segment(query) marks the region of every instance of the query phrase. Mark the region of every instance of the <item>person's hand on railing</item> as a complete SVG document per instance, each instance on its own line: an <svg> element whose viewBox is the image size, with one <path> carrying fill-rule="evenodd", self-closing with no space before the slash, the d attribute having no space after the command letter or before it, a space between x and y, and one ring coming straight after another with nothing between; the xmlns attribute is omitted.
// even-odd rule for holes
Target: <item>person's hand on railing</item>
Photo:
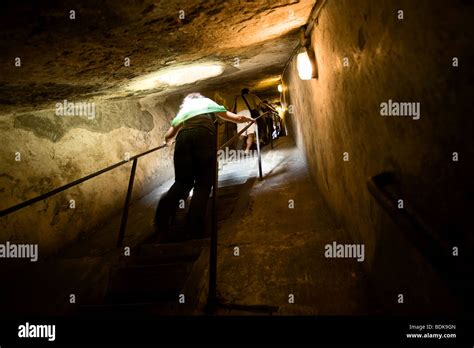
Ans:
<svg viewBox="0 0 474 348"><path fill-rule="evenodd" d="M175 143L175 139L168 139L170 140L165 140L163 141L163 145L170 146Z"/></svg>
<svg viewBox="0 0 474 348"><path fill-rule="evenodd" d="M163 144L169 146L173 144L174 140L173 140L182 126L182 124L179 125L174 127L175 126L171 126L166 133L164 139Z"/></svg>
<svg viewBox="0 0 474 348"><path fill-rule="evenodd" d="M253 119L250 118L242 115L239 115L229 111L225 111L227 112L219 112L215 113L217 116L226 121L235 122L233 123L238 123L253 122Z"/></svg>
<svg viewBox="0 0 474 348"><path fill-rule="evenodd" d="M246 116L241 115L237 115L238 123L253 122L255 122L255 120Z"/></svg>

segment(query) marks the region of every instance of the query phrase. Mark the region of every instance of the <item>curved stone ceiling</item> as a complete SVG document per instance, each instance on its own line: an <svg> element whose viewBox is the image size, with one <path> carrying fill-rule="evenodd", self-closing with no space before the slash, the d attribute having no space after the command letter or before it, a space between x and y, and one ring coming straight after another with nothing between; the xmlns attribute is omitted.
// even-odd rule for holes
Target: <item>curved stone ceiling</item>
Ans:
<svg viewBox="0 0 474 348"><path fill-rule="evenodd" d="M19 112L34 108L50 108L53 103L66 99L87 99L98 100L171 93L191 87L183 86L153 85L145 90L137 90L126 88L134 81L165 69L212 61L222 62L224 68L222 73L207 80L198 80L192 87L207 88L212 85L220 86L233 85L237 80L252 85L279 74L297 44L298 38L297 29L306 23L315 0L285 1L222 1L218 0L154 1L150 0L132 1L93 0L81 2L76 0L48 1L31 1L7 1L1 13L0 66L0 113Z"/></svg>

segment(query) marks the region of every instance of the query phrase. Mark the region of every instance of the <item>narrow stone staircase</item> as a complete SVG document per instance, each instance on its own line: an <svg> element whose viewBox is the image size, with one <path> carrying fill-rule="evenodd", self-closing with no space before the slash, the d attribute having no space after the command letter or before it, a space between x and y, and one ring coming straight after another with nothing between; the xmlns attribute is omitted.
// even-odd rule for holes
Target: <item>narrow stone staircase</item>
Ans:
<svg viewBox="0 0 474 348"><path fill-rule="evenodd" d="M107 287L104 298L100 303L81 305L74 315L83 318L92 318L117 319L142 318L165 315L185 315L202 313L202 309L198 308L202 298L203 284L207 284L207 274L209 262L209 246L210 238L187 241L178 243L160 244L146 242L140 246L133 252L133 256L122 256L115 268L110 271ZM230 173L226 171L219 177L219 187L217 199L217 212L218 228L233 214L234 210L242 209L241 205L247 201L245 195L249 187L253 184L253 180L248 180L249 172L245 168L242 173ZM187 211L178 209L172 230L179 235L184 235L184 222ZM208 215L208 232L210 236L211 201L210 200ZM189 207L189 198L185 207Z"/></svg>
<svg viewBox="0 0 474 348"><path fill-rule="evenodd" d="M149 316L154 316L174 314L190 314L196 309L189 306L196 302L188 298L184 290L196 263L209 240L200 240L171 244L144 244L135 252L136 256L122 257L119 266L111 271L106 293L102 303L81 306L76 314L82 317L107 318L143 318Z"/></svg>

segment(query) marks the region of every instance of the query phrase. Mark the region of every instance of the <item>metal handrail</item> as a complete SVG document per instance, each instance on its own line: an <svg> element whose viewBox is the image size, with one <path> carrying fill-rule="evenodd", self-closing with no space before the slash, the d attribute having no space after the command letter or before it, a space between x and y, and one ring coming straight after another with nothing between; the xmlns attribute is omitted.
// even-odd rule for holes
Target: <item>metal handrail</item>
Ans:
<svg viewBox="0 0 474 348"><path fill-rule="evenodd" d="M6 216L23 208L48 198L52 196L100 175L132 161L133 161L129 183L124 210L122 217L122 222L117 245L120 246L123 240L127 218L128 208L131 198L131 194L133 187L135 172L138 158L154 152L167 146L166 144L161 145L131 157L127 160L123 160L105 168L69 183L25 201L0 211L0 217ZM243 130L220 147L224 147L230 142L234 141L236 137L241 135L246 129L250 127L252 123L249 123ZM255 119L254 121L266 114L264 113ZM260 173L261 175L261 168Z"/></svg>
<svg viewBox="0 0 474 348"><path fill-rule="evenodd" d="M123 241L128 214L128 209L130 202L132 193L135 174L138 158L154 152L167 146L166 144L161 145L134 156L130 157L130 159L121 161L98 171L81 178L62 186L33 198L8 208L0 211L0 217L5 216L21 209L48 198L54 195L102 174L112 170L129 162L133 161L124 209L122 215L122 219L117 245L121 246Z"/></svg>
<svg viewBox="0 0 474 348"><path fill-rule="evenodd" d="M444 280L450 290L457 299L459 308L472 308L472 295L474 288L472 281L472 258L465 256L469 259L458 258L453 256L451 243L444 239L431 227L426 224L423 220L410 206L405 204L403 209L399 209L395 202L398 198L395 193L388 187L396 185L395 176L393 172L383 172L369 179L367 185L370 192L376 200L389 215L395 223L402 227L401 231L404 235L414 246L421 255L428 260L437 275Z"/></svg>
<svg viewBox="0 0 474 348"><path fill-rule="evenodd" d="M253 122L248 122L250 123L243 128L243 129L222 145L218 149L221 150L227 146L227 145L232 143L242 134L253 124L260 118L267 114L268 114L268 112L264 112L257 117L253 119ZM263 178L262 169L261 159L260 142L258 130L258 123L256 126L256 135L257 155L258 159L259 177L260 181Z"/></svg>
<svg viewBox="0 0 474 348"><path fill-rule="evenodd" d="M218 236L217 231L217 202L218 180L218 165L217 154L214 160L213 177L212 206L210 246L209 259L208 297L207 302L208 309L213 312L218 303L217 294L217 261L218 245L217 240ZM218 134L218 127L219 123L215 122L216 131L215 132L215 142L217 150L221 150L227 146L227 145L232 143L252 125L256 120L265 114L262 114L247 125L239 132L219 147Z"/></svg>
<svg viewBox="0 0 474 348"><path fill-rule="evenodd" d="M212 206L210 246L209 258L208 287L207 308L212 314L218 306L229 308L239 308L243 307L247 310L262 310L270 312L275 311L275 308L270 306L244 306L224 304L218 297L217 292L217 267L218 245L217 220L217 210L218 180L218 161L216 156L214 161L213 176ZM219 147L218 144L218 122L216 122L215 142L217 150L221 150L232 143L252 125L258 119L270 112L265 112L255 118L239 132ZM262 178L261 155L260 150L258 132L258 125L256 125L257 132L256 136L258 156L259 174L261 180Z"/></svg>
<svg viewBox="0 0 474 348"><path fill-rule="evenodd" d="M167 146L167 143L156 147L134 156L127 160L124 160L79 179L16 205L0 211L0 217L5 216L37 202L48 198L56 194L125 164L133 160L128 186L117 243L117 247L121 247L124 239L128 216L128 212L131 199L138 158L154 152ZM217 154L214 161L212 204L212 219L210 245L208 305L213 306L217 305L218 301L217 296L217 251L218 247L217 242L217 211L218 171ZM231 143L261 117L269 112L264 112L246 126L232 138L221 146L218 146L218 124L216 121L216 130L215 134L216 148L221 149ZM260 177L262 179L261 158L258 134L258 127L256 136Z"/></svg>
<svg viewBox="0 0 474 348"><path fill-rule="evenodd" d="M228 145L232 143L252 125L258 119L268 113L269 112L264 112L266 113L263 113L254 119L253 118L253 122L250 123L244 127L241 131L236 134L222 145L219 147L219 151L220 150L224 148Z"/></svg>
<svg viewBox="0 0 474 348"><path fill-rule="evenodd" d="M391 172L384 172L370 178L367 183L368 189L375 199L388 213L393 220L404 228L402 229L406 236L415 246L421 254L430 260L435 268L442 273L449 273L449 266L452 262L450 255L450 247L448 243L437 235L409 205L405 204L403 209L398 209L396 204L398 197L386 187L395 185L395 175Z"/></svg>

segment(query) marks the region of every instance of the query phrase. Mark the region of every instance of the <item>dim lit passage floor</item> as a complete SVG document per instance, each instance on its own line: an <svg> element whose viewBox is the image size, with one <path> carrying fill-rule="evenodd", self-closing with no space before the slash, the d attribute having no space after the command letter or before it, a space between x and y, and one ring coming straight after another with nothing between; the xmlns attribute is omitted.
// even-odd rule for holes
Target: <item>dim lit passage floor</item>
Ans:
<svg viewBox="0 0 474 348"><path fill-rule="evenodd" d="M219 298L225 303L238 306L219 308L215 314L222 315L280 314L313 315L363 314L368 312L367 291L361 265L356 259L324 258L325 245L333 242L352 243L344 230L338 227L311 180L302 155L288 136L276 140L274 149L265 146L262 156L263 180L258 179L257 158L220 163L217 212L218 226L218 259L217 290ZM22 273L21 281L3 295L11 299L13 313L79 315L85 317L135 317L184 314L203 314L207 295L209 256L209 239L167 244L152 243L148 240L153 231L152 220L158 199L173 183L169 181L158 186L156 190L134 202L131 206L123 248L115 248L120 215L64 251L60 257L35 264L22 270L10 268ZM255 310L256 306L266 306L272 310Z"/></svg>
<svg viewBox="0 0 474 348"><path fill-rule="evenodd" d="M264 305L276 308L276 314L300 315L361 314L367 313L367 288L360 264L354 259L331 259L324 256L324 246L335 241L339 243L352 243L344 230L338 227L310 178L303 156L288 136L278 139L273 150L266 147L262 157L263 179L259 181L256 160L237 161L224 166L220 173L221 183L239 181L245 172L254 184L241 200L246 201L228 217L219 229L218 286L218 296L231 303L247 306ZM219 314L238 314L240 311L222 309Z"/></svg>

